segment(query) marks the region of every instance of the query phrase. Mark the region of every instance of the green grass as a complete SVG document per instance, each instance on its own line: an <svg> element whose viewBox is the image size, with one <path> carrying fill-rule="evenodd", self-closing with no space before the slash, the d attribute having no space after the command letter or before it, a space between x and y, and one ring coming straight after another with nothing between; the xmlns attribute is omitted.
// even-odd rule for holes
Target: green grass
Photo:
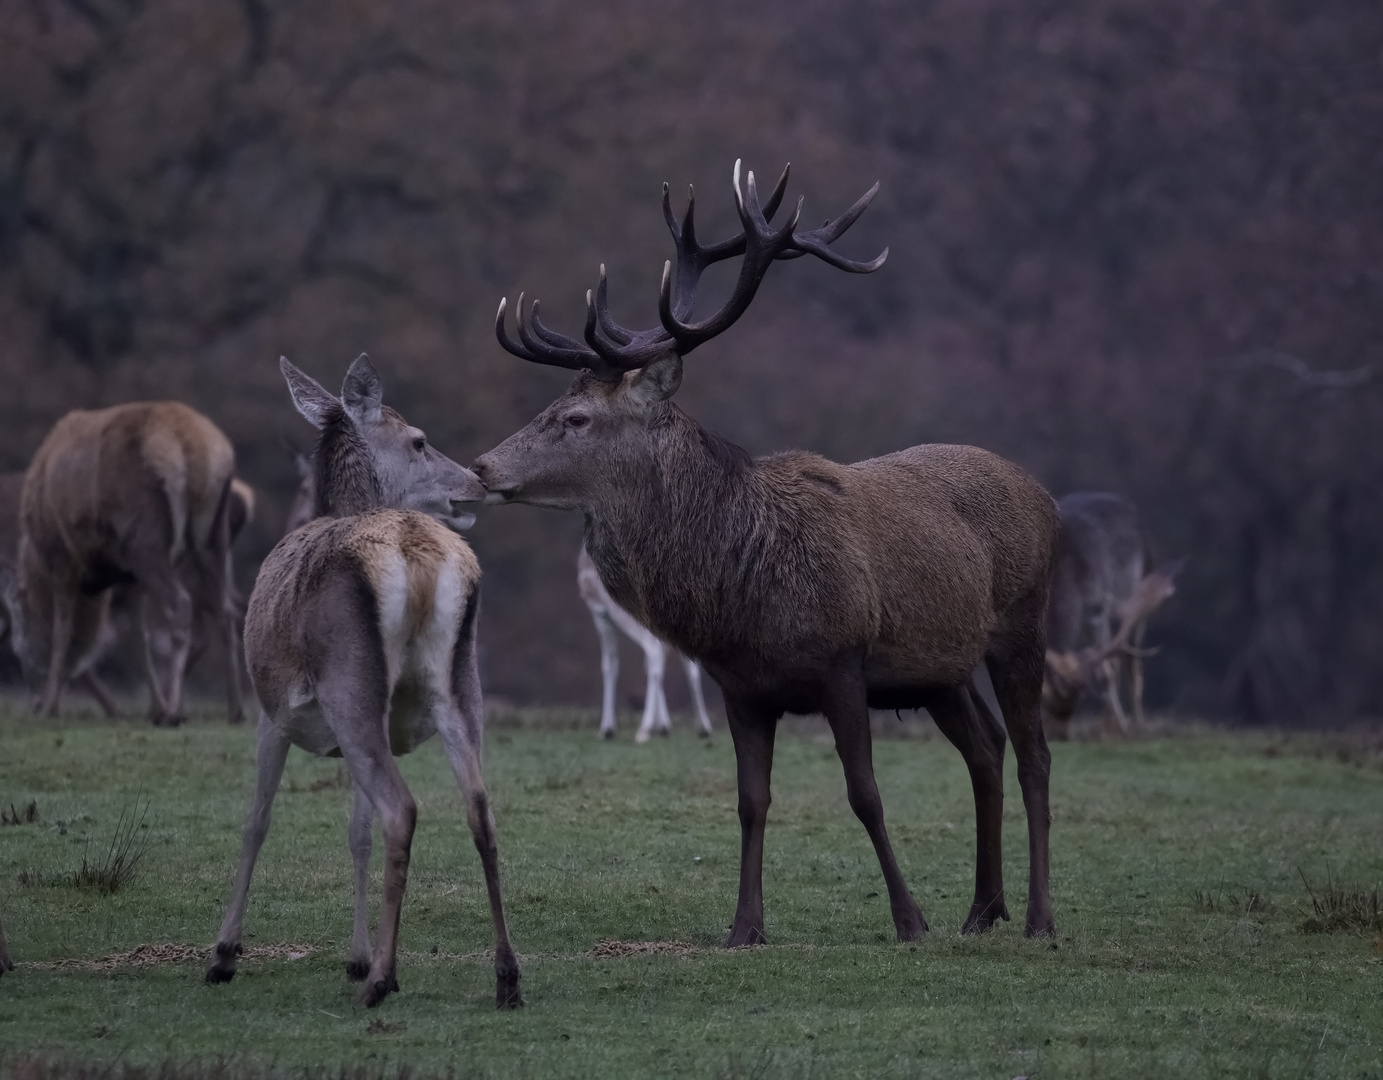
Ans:
<svg viewBox="0 0 1383 1080"><path fill-rule="evenodd" d="M226 900L252 777L252 733L206 717L173 732L132 722L42 721L0 714L0 806L37 804L38 822L0 826L0 905L17 969L0 980L0 1074L25 1057L146 1064L204 1062L264 1067L520 1076L1324 1077L1383 1078L1383 954L1373 932L1305 933L1312 904L1300 876L1372 888L1383 882L1383 771L1374 759L1326 751L1320 742L1197 732L1133 743L1073 743L1053 747L1053 890L1059 933L1055 943L1021 938L1026 888L1025 826L1010 754L1006 846L1010 923L977 940L958 937L973 875L973 808L961 758L938 738L879 739L874 755L895 849L934 932L920 945L897 945L873 851L846 804L840 766L817 728L801 724L780 734L765 872L768 948L727 952L718 948L734 908L739 846L730 740L679 734L645 746L598 742L592 731L492 729L486 749L512 934L523 964L526 1009L494 1011L489 924L478 862L440 749L431 744L401 763L421 808L403 924L398 994L374 1012L354 1011L342 966L351 917L345 793L337 764L293 752L250 899L246 949L290 942L311 948L300 960L246 957L233 984L205 987L200 960L109 968L46 966L63 959L94 960L150 943L210 947ZM111 895L60 883L90 851L103 851L137 797L148 798L147 851L132 882ZM603 940L684 942L691 951L603 960L589 954Z"/></svg>

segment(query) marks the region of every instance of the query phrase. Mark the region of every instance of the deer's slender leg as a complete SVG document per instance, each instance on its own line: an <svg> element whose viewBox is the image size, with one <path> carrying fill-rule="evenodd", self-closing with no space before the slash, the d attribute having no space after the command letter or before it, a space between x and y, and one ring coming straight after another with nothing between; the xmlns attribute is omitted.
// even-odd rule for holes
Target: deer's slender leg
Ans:
<svg viewBox="0 0 1383 1080"><path fill-rule="evenodd" d="M371 956L368 920L368 888L374 809L368 798L358 786L353 785L352 808L348 834L348 840L353 862L354 881L353 929L346 969L349 978L355 981L364 980L369 973Z"/></svg>
<svg viewBox="0 0 1383 1080"><path fill-rule="evenodd" d="M212 983L228 982L233 977L241 947L241 937L248 892L256 860L270 826L272 805L280 783L290 743L284 733L262 710L257 731L257 766L255 792L244 824L241 856L230 899L213 954L213 961L206 974L206 981Z"/></svg>
<svg viewBox="0 0 1383 1080"><path fill-rule="evenodd" d="M75 682L82 687L95 699L107 718L114 718L117 714L116 705L107 687L94 670L88 669L79 676Z"/></svg>
<svg viewBox="0 0 1383 1080"><path fill-rule="evenodd" d="M712 724L706 707L702 684L702 674L700 666L697 662L687 657L682 657L688 683L700 726L702 736L709 736L712 732Z"/></svg>
<svg viewBox="0 0 1383 1080"><path fill-rule="evenodd" d="M183 681L191 639L193 607L191 596L177 573L167 566L154 566L143 580L144 587L141 605L141 616L151 694L151 718L156 725L176 726L183 721Z"/></svg>
<svg viewBox="0 0 1383 1080"><path fill-rule="evenodd" d="M501 893L494 819L482 772L483 710L475 645L475 609L472 605L456 646L449 694L443 692L436 695L434 714L443 745L467 808L467 819L482 866L492 918L495 941L496 1008L515 1008L523 1005L520 968L509 937Z"/></svg>
<svg viewBox="0 0 1383 1080"><path fill-rule="evenodd" d="M939 729L960 752L970 773L975 802L977 837L975 894L971 909L962 927L962 934L987 931L998 919L1009 920L1004 896L1002 868L1003 761L1006 740L1005 732L971 684L945 689L930 702L928 708Z"/></svg>
<svg viewBox="0 0 1383 1080"><path fill-rule="evenodd" d="M5 936L2 923L0 926L0 974L13 969L13 964L9 955Z"/></svg>
<svg viewBox="0 0 1383 1080"><path fill-rule="evenodd" d="M664 690L664 680L666 661L666 648L663 643L651 634L647 634L638 641L644 652L646 683L644 711L640 726L636 734L636 742L641 743L647 742L654 731L670 729Z"/></svg>
<svg viewBox="0 0 1383 1080"><path fill-rule="evenodd" d="M38 715L51 717L57 715L62 687L66 677L67 660L74 633L76 598L73 591L59 587L50 589L52 601L49 665L41 697L35 710Z"/></svg>
<svg viewBox="0 0 1383 1080"><path fill-rule="evenodd" d="M872 768L872 742L864 681L859 671L836 674L824 685L822 707L833 733L837 751L843 767L850 806L864 826L873 844L886 882L895 928L900 941L915 941L928 931L928 926L902 875L886 832L882 804Z"/></svg>
<svg viewBox="0 0 1383 1080"><path fill-rule="evenodd" d="M1119 683L1117 661L1107 658L1100 666L1104 689L1107 716L1113 720L1114 725L1121 734L1127 734L1130 730L1128 718L1123 709L1119 695Z"/></svg>
<svg viewBox="0 0 1383 1080"><path fill-rule="evenodd" d="M1043 671L1041 605L1034 602L1028 613L1032 621L1026 634L1019 630L1014 641L1005 643L1001 652L992 652L986 662L1014 752L1028 823L1030 857L1028 905L1024 931L1028 937L1055 933L1049 889L1049 841L1050 827L1049 782L1051 757L1040 718L1040 700Z"/></svg>
<svg viewBox="0 0 1383 1080"><path fill-rule="evenodd" d="M616 701L619 667L619 645L616 630L606 611L594 604L588 604L600 642L602 679L602 710L599 734L601 738L612 738L616 728Z"/></svg>
<svg viewBox="0 0 1383 1080"><path fill-rule="evenodd" d="M736 752L738 791L738 809L742 830L742 847L739 892L736 913L726 945L730 948L765 943L762 879L764 833L770 801L770 782L777 717L755 709L736 697L727 694L726 701L728 724Z"/></svg>

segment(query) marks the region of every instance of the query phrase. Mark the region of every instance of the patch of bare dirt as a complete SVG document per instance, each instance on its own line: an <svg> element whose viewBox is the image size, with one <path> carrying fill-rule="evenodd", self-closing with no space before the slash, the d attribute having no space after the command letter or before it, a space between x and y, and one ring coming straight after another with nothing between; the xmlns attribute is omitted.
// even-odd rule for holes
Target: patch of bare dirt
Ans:
<svg viewBox="0 0 1383 1080"><path fill-rule="evenodd" d="M142 966L190 962L204 962L209 959L210 949L204 946L195 946L167 943L157 944L141 944L126 952L95 959L67 958L51 961L27 963L21 966L36 969L59 969L110 970L130 966ZM242 959L280 959L297 960L315 952L317 948L309 945L284 943L251 947L244 950Z"/></svg>
<svg viewBox="0 0 1383 1080"><path fill-rule="evenodd" d="M688 944L674 941L628 942L612 940L598 942L588 955L597 958L626 958L632 956L660 954L685 955L695 951L694 947Z"/></svg>

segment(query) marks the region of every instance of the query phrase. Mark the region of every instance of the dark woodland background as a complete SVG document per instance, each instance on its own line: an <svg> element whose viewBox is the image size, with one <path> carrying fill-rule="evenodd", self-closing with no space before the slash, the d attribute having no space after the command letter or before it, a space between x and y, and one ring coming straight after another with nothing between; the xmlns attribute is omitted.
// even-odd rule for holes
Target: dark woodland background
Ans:
<svg viewBox="0 0 1383 1080"><path fill-rule="evenodd" d="M893 250L876 276L844 276L810 260L779 264L741 325L689 358L680 404L709 427L758 452L798 445L851 461L923 441L971 441L1021 461L1054 491L1113 488L1136 500L1158 553L1190 556L1178 595L1153 620L1152 704L1245 722L1330 723L1383 714L1383 264L1383 7L1354 0L1123 0L835 2L471 0L204 3L199 0L12 0L0 21L0 467L18 469L65 410L143 398L179 397L210 415L236 442L240 473L261 492L260 517L244 545L243 587L275 539L297 478L282 435L309 445L276 368L283 353L334 388L354 355L368 350L386 378L386 399L465 463L522 425L565 386L567 375L511 359L493 342L492 319L500 295L540 295L549 323L576 330L599 262L608 262L617 317L632 325L655 323L658 276L671 247L660 215L660 183L695 184L707 236L734 226L729 173L737 156L769 182L788 159L814 225L881 179L879 200L840 246L857 257ZM484 661L488 693L522 702L597 702L597 643L573 583L580 519L527 508L486 509L471 536L485 566ZM637 661L627 653L628 688L641 685Z"/></svg>

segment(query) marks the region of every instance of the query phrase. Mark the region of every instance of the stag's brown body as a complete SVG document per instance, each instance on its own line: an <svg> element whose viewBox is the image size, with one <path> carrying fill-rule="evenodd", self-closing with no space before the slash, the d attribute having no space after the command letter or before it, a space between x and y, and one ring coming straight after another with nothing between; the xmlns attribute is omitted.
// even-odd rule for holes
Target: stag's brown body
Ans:
<svg viewBox="0 0 1383 1080"><path fill-rule="evenodd" d="M74 615L87 599L125 582L140 587L154 721L177 722L182 714L182 686L194 612L193 597L183 578L196 579L211 597L226 639L231 720L239 720L239 639L230 564L230 494L235 455L228 439L210 420L179 402L142 402L68 414L58 422L36 452L26 475L22 499L19 571L26 668L46 675L38 710L53 715L72 646Z"/></svg>
<svg viewBox="0 0 1383 1080"><path fill-rule="evenodd" d="M477 460L476 469L493 499L580 510L586 517L586 547L612 597L637 619L703 665L723 688L737 760L742 849L739 901L727 945L765 940L761 877L775 730L782 713L823 712L832 728L850 799L878 854L899 939L917 939L928 927L891 850L873 770L868 707L927 708L970 768L977 812L976 896L963 928L974 932L1007 917L1001 867L1004 731L973 687L972 671L985 661L1015 750L1029 824L1030 876L1026 932L1041 935L1054 929L1048 887L1048 752L1040 721L1045 609L1059 519L1047 492L1022 470L981 449L926 445L846 467L798 450L752 460L741 450L707 433L673 404L685 353L729 327L745 311L772 262L811 254L841 269L868 274L885 261L851 262L828 246L864 211L878 185L843 215L810 232L796 232L802 204L782 227L768 224L781 202L788 171L761 207L752 172L742 192L737 164L734 189L743 232L708 246L697 240L691 208L679 224L664 193L664 211L677 248L677 266L665 265L659 310L661 326L638 332L619 326L609 314L605 274L589 297L584 343L551 330L519 298L518 344L508 337L502 301L496 323L500 344L525 360L584 370L567 392L521 431ZM718 313L692 322L695 285L707 265L739 255L744 257L735 291Z"/></svg>

